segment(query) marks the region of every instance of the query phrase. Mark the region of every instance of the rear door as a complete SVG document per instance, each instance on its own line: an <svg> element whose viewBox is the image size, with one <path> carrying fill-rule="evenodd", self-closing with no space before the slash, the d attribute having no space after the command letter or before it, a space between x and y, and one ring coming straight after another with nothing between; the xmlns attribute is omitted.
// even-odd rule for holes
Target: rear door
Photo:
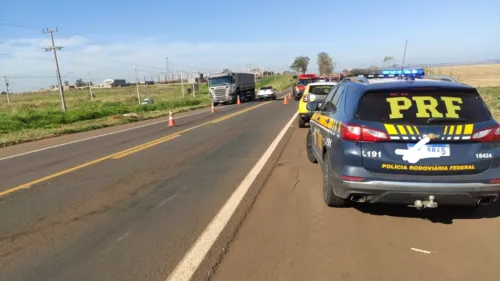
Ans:
<svg viewBox="0 0 500 281"><path fill-rule="evenodd" d="M492 161L492 151L495 144L479 140L474 133L496 126L497 122L493 120L489 111L475 90L461 89L433 89L412 88L403 90L368 92L360 100L357 113L357 121L364 127L374 129L370 132L381 138L369 138L371 141L361 142L363 165L367 170L378 173L418 175L441 175L474 174L483 172L490 168Z"/></svg>
<svg viewBox="0 0 500 281"><path fill-rule="evenodd" d="M322 150L325 144L325 139L329 137L331 128L333 127L333 120L330 120L330 113L333 111L334 107L332 102L336 95L339 91L339 85L331 90L321 105L319 110L314 113L310 121L311 125L311 132L313 136L314 150L319 158L317 159L322 159ZM327 143L330 142L331 139L327 139ZM344 87L341 85L342 89Z"/></svg>

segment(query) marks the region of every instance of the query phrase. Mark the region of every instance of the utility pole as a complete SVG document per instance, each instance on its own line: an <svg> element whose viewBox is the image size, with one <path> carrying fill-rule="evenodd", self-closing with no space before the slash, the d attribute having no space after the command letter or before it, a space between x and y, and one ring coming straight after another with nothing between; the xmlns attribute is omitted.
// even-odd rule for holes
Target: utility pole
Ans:
<svg viewBox="0 0 500 281"><path fill-rule="evenodd" d="M137 96L139 105L141 103L140 98L139 86L139 82L137 72L137 68L135 68L136 82Z"/></svg>
<svg viewBox="0 0 500 281"><path fill-rule="evenodd" d="M61 78L59 66L57 56L57 50L60 50L64 47L57 46L56 47L54 43L53 34L54 32L58 32L58 31L57 27L55 30L51 30L47 29L42 31L44 34L48 33L50 34L51 42L51 46L47 48L45 48L45 51L48 52L53 51L55 63L56 63L57 72L56 72L59 85L60 96L61 100L62 111L65 112L66 110L66 105L64 95L64 90Z"/></svg>
<svg viewBox="0 0 500 281"><path fill-rule="evenodd" d="M6 89L6 91L8 103L9 104L11 103L10 98L9 87L9 83L6 76L4 76L5 83Z"/></svg>
<svg viewBox="0 0 500 281"><path fill-rule="evenodd" d="M181 70L180 75L181 81L182 95L184 99L184 86L182 72Z"/></svg>
<svg viewBox="0 0 500 281"><path fill-rule="evenodd" d="M93 93L91 81L90 76L90 71L88 74L89 78L88 81L89 89L90 93L91 101L93 101Z"/></svg>
<svg viewBox="0 0 500 281"><path fill-rule="evenodd" d="M166 59L166 72L167 70L166 77L166 82L168 82L167 79L168 81L167 77L168 79L169 71L169 61L167 56Z"/></svg>

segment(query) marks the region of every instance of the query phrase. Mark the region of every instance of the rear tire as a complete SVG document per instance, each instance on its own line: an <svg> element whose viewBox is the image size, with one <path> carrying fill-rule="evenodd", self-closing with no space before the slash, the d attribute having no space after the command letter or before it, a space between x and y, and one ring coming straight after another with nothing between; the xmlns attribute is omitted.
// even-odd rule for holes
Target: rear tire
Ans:
<svg viewBox="0 0 500 281"><path fill-rule="evenodd" d="M330 153L327 151L325 154L323 164L323 195L325 204L330 207L345 207L349 206L349 200L339 197L334 194L334 187L330 177L331 166L330 161Z"/></svg>
<svg viewBox="0 0 500 281"><path fill-rule="evenodd" d="M306 123L305 120L303 120L300 116L298 120L299 126L299 128L304 128L306 127Z"/></svg>
<svg viewBox="0 0 500 281"><path fill-rule="evenodd" d="M306 142L306 149L308 158L311 163L318 163L318 162L314 154L313 147L312 133L311 130L309 130L307 135Z"/></svg>

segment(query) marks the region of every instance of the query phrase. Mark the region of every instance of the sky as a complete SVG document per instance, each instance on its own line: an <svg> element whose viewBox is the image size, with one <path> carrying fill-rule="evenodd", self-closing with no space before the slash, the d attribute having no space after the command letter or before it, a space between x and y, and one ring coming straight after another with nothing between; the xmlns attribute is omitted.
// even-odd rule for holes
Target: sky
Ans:
<svg viewBox="0 0 500 281"><path fill-rule="evenodd" d="M58 54L62 78L72 83L78 78L91 79L95 84L107 79L120 79L135 80L135 69L140 80L156 78L167 71L167 56L169 72L203 72L207 74L229 68L235 71L246 71L248 67L282 72L288 70L295 57L303 55L311 58L308 72L317 72L316 53L327 52L337 64L336 69L382 65L383 56L393 56L398 64L402 62L405 39L408 43L405 64L456 63L500 59L500 0L465 1L461 0L377 1L370 0L342 1L327 0L309 1L276 0L230 1L226 0L196 1L151 0L147 1L86 0L82 2L63 0L0 0L0 76L7 76L12 92L44 88L57 83L55 76L56 70L52 54L43 49L51 44L49 34L42 33L42 28L59 29L54 35L55 45L64 47ZM0 91L3 87L0 80Z"/></svg>

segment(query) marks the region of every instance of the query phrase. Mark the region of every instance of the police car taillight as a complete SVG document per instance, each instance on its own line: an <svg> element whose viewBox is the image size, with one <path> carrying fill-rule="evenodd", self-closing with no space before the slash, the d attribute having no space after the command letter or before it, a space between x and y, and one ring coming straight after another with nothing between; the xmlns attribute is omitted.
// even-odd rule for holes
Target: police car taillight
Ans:
<svg viewBox="0 0 500 281"><path fill-rule="evenodd" d="M496 126L494 127L475 132L472 137L472 139L477 141L484 142L493 142L500 141L500 126Z"/></svg>
<svg viewBox="0 0 500 281"><path fill-rule="evenodd" d="M357 125L342 124L341 132L341 136L343 140L352 141L359 141L372 142L385 141L389 140L388 135L384 132L379 131L371 128L357 126Z"/></svg>

